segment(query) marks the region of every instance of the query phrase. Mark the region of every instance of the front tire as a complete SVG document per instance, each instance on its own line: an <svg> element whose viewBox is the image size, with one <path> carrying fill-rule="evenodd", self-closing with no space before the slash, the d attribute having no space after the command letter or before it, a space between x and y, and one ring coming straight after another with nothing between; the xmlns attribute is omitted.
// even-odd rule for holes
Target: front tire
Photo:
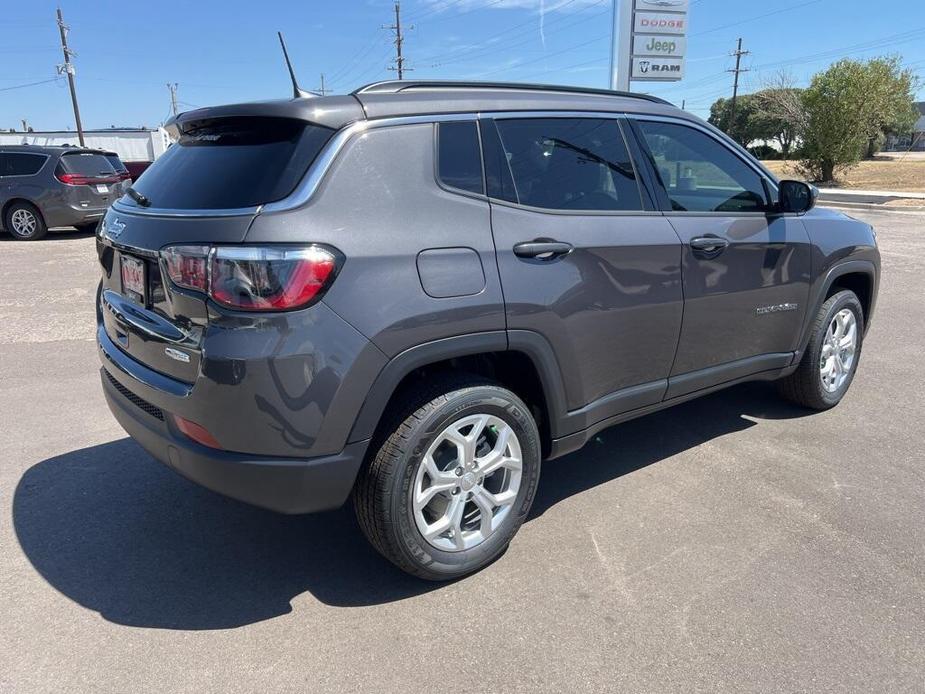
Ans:
<svg viewBox="0 0 925 694"><path fill-rule="evenodd" d="M8 207L4 219L4 225L7 231L15 238L19 240L37 240L45 236L47 232L47 227L41 214L37 208L28 202L15 202Z"/></svg>
<svg viewBox="0 0 925 694"><path fill-rule="evenodd" d="M847 289L838 292L825 301L818 313L807 348L796 371L779 382L780 391L784 397L796 403L812 409L823 410L836 406L845 395L855 375L860 356L864 331L864 317L862 307L856 295Z"/></svg>
<svg viewBox="0 0 925 694"><path fill-rule="evenodd" d="M541 453L540 437L530 410L516 394L490 382L472 377L454 377L408 391L392 422L380 436L381 444L357 482L354 492L354 505L361 529L378 552L407 573L429 580L451 580L479 570L502 554L530 511L539 478Z"/></svg>

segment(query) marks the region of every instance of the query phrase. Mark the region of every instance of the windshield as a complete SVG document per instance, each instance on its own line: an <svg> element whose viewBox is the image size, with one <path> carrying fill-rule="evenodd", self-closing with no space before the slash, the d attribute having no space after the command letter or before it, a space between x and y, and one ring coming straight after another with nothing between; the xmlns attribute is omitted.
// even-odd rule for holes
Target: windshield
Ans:
<svg viewBox="0 0 925 694"><path fill-rule="evenodd" d="M284 198L293 190L312 162L333 133L331 129L293 119L266 117L228 117L216 119L206 119L184 124L180 139L153 163L134 184L134 189L149 199L152 207L175 209L228 209L254 206Z"/></svg>

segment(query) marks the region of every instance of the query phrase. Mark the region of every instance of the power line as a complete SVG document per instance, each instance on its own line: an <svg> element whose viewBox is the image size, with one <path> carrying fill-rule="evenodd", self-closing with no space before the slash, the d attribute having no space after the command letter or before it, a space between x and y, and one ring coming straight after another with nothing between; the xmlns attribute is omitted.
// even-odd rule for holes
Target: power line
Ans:
<svg viewBox="0 0 925 694"><path fill-rule="evenodd" d="M0 88L0 92L15 90L54 82L59 82L61 77L55 77L55 78L39 81L27 83L23 84Z"/></svg>
<svg viewBox="0 0 925 694"><path fill-rule="evenodd" d="M790 11L821 2L823 0L807 0L809 1L800 3L763 14L755 16L695 33L690 35L691 38L700 36L754 21L778 14Z"/></svg>

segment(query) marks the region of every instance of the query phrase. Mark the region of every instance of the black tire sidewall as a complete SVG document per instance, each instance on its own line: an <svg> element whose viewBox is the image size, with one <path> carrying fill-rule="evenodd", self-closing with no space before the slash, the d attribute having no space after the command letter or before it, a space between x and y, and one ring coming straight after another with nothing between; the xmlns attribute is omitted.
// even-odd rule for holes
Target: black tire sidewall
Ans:
<svg viewBox="0 0 925 694"><path fill-rule="evenodd" d="M36 240L42 238L48 230L43 217L41 213L33 204L18 202L11 205L7 210L3 220L5 229L14 239L23 241ZM23 236L15 232L12 227L12 214L19 209L25 209L35 216L36 220L36 228L32 235L27 236Z"/></svg>
<svg viewBox="0 0 925 694"><path fill-rule="evenodd" d="M857 370L862 351L864 330L864 317L861 305L856 295L850 291L842 291L830 298L823 306L824 316L821 322L817 327L809 346L809 357L814 367L814 387L818 398L825 407L832 407L838 404L849 389ZM835 392L829 392L823 387L818 365L820 361L826 333L835 315L845 308L851 310L855 317L857 324L857 346L854 359L849 373L843 384Z"/></svg>
<svg viewBox="0 0 925 694"><path fill-rule="evenodd" d="M449 394L445 404L435 409L412 434L410 452L405 454L402 464L394 478L390 495L391 511L390 516L397 521L395 529L399 546L408 559L435 579L448 579L470 573L486 565L503 552L529 513L539 480L541 452L539 436L535 422L524 403L509 391L495 387L485 386ZM419 462L435 437L451 422L476 413L490 414L503 419L514 429L520 443L523 461L521 486L513 508L501 526L484 542L473 548L456 552L441 551L428 543L420 533L414 521L411 500L411 494Z"/></svg>

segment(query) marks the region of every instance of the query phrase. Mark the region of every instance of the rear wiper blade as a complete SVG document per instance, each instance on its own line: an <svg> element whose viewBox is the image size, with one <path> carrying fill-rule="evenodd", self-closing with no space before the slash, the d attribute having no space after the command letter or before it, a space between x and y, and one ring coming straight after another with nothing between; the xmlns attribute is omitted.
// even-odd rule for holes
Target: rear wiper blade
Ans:
<svg viewBox="0 0 925 694"><path fill-rule="evenodd" d="M151 201L144 195L137 191L133 187L128 187L127 194L140 205L144 207L151 207Z"/></svg>

